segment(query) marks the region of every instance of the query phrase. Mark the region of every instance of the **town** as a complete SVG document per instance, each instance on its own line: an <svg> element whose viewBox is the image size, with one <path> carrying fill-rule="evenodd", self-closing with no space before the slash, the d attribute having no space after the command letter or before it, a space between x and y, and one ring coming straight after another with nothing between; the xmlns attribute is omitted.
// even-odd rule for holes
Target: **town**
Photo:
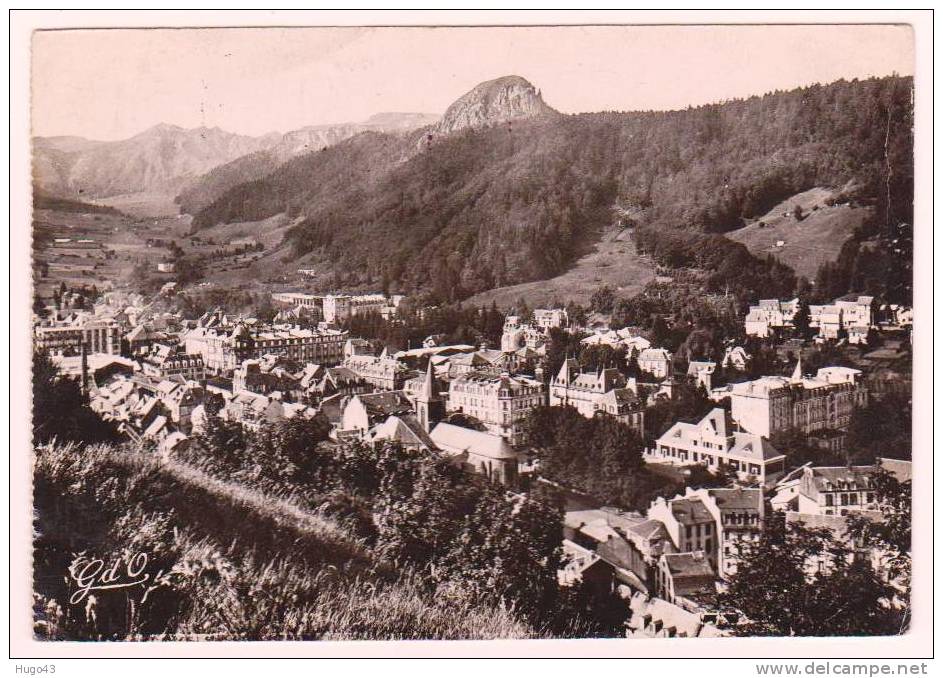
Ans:
<svg viewBox="0 0 943 678"><path fill-rule="evenodd" d="M743 585L734 583L743 555L776 523L822 529L848 548L849 558L868 558L889 587L902 586L891 555L848 535L858 517L881 522L883 477L902 487L911 482L910 451L879 439L862 449L862 418L874 417L909 390L909 376L894 367L910 348L912 309L855 294L820 306L798 299L758 299L741 314L741 331L694 355L649 329L628 325L613 328L600 314L570 306L530 309L524 303L502 315L496 308L470 311L490 329L460 343L437 331L410 345L389 345L381 338L407 323L435 317L437 309L402 295L317 293L294 290L272 292L269 318L214 307L191 319L172 305L173 285L152 297L114 288L92 298L64 288L35 309L34 345L38 358L78 386L85 403L124 440L162 459L192 459L203 437L220 425L263 435L286 422L317 422L326 431L318 446L394 447L415 455L431 456L504 491L511 500L554 492L561 504L559 587L589 591L592 600L615 601L617 633L628 637L712 637L732 634L752 617L744 605L716 602ZM604 469L591 425L616 432L618 464Z"/></svg>

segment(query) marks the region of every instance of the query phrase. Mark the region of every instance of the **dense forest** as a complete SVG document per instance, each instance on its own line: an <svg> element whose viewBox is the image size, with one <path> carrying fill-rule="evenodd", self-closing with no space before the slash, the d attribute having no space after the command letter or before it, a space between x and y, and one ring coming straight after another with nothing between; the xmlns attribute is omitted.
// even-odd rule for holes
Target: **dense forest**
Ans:
<svg viewBox="0 0 943 678"><path fill-rule="evenodd" d="M416 134L404 139L369 133L289 162L261 180L232 188L194 217L197 229L224 222L257 220L282 212L305 217L288 235L295 257L314 253L326 263L344 261L340 275L347 285L396 281L404 290L429 289L448 302L485 289L553 276L567 269L612 224L638 228L639 232L725 233L793 195L818 185L848 192L848 199L872 206L875 216L855 241L896 237L901 224L912 225L912 79L892 77L860 81L843 81L679 111L581 114L462 132L418 147ZM744 278L756 272L746 253L726 257L729 266L748 263ZM769 270L761 277L775 277L781 272Z"/></svg>

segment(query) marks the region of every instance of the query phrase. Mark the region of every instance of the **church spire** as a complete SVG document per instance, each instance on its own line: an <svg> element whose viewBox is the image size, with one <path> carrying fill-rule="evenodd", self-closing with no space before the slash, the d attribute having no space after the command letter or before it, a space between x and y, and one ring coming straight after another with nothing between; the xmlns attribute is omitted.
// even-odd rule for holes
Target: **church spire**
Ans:
<svg viewBox="0 0 943 678"><path fill-rule="evenodd" d="M426 374L423 382L420 397L428 402L436 397L433 368L431 359L428 361Z"/></svg>
<svg viewBox="0 0 943 678"><path fill-rule="evenodd" d="M791 383L801 383L803 375L801 364L801 353L797 360L797 362L791 378Z"/></svg>

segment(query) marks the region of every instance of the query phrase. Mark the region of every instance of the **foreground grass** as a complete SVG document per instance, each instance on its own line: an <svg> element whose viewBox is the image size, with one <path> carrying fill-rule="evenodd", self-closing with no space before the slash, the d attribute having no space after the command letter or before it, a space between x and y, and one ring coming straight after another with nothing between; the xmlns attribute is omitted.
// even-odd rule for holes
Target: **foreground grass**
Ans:
<svg viewBox="0 0 943 678"><path fill-rule="evenodd" d="M37 636L52 639L217 639L221 640L410 639L465 639L526 638L542 635L507 610L476 605L437 595L419 575L381 560L367 545L351 536L328 516L306 511L290 497L278 497L214 477L178 461L163 462L149 454L124 447L51 445L36 450L34 501L37 513L34 564L34 586ZM66 578L75 555L83 552L109 561L144 551L156 576L150 584L70 605L68 599L74 588Z"/></svg>

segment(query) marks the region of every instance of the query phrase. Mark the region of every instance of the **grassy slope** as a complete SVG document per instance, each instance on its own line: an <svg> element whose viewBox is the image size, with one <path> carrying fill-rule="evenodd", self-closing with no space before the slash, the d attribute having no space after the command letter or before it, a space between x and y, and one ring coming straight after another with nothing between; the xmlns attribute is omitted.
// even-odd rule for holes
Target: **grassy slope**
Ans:
<svg viewBox="0 0 943 678"><path fill-rule="evenodd" d="M105 513L116 510L131 521L143 517L142 533L132 535L135 541L153 539L148 516L167 515L183 530L176 538L187 542L183 551L221 553L238 568L234 574L208 586L212 587L192 603L200 630L208 630L207 639L371 639L430 638L453 639L534 637L535 632L503 610L456 604L430 596L411 573L392 567L327 516L307 512L290 498L273 496L236 483L215 478L187 464L121 448L102 446L80 449L72 446L44 446L36 450L37 528L46 544L69 544L72 549L108 547L103 542L80 543L84 535L96 534L94 514L77 520L89 522L90 530L66 524L91 500ZM36 571L37 593L58 595L61 573ZM270 591L264 599L247 600L243 585ZM214 635L214 629L227 629L224 636Z"/></svg>
<svg viewBox="0 0 943 678"><path fill-rule="evenodd" d="M836 259L843 244L868 214L868 208L843 205L827 206L824 201L834 192L826 188L817 187L791 197L745 227L726 234L730 239L743 243L754 254L760 256L771 254L794 269L797 275L805 276L811 280L822 263ZM793 209L798 204L807 216L799 222L793 216ZM776 246L777 241L784 241L785 245L781 247ZM759 226L760 221L764 223L764 228Z"/></svg>
<svg viewBox="0 0 943 678"><path fill-rule="evenodd" d="M494 301L501 309L512 305L522 297L532 308L558 301L563 303L571 301L586 305L594 291L604 284L614 288L619 296L629 297L637 293L655 277L654 267L651 261L637 253L629 231L615 228L606 231L591 252L577 260L572 268L560 275L550 279L497 288L479 294L469 299L466 303L476 305L489 305Z"/></svg>

